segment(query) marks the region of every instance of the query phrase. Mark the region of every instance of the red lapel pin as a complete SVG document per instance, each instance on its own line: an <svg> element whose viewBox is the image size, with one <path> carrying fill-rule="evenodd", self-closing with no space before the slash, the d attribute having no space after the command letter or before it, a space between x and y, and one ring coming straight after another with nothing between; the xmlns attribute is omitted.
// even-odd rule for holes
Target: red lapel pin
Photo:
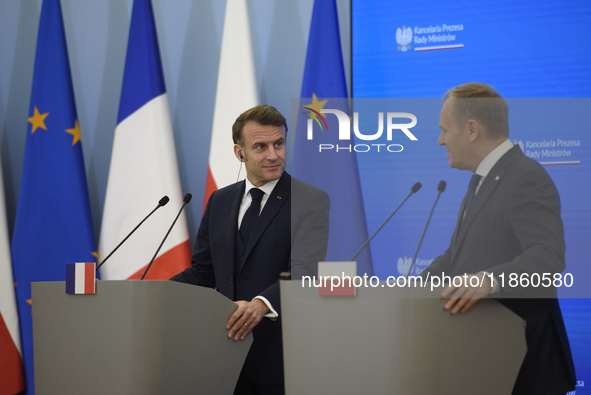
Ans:
<svg viewBox="0 0 591 395"><path fill-rule="evenodd" d="M500 177L498 174L495 178L495 181L497 181L501 178Z"/></svg>
<svg viewBox="0 0 591 395"><path fill-rule="evenodd" d="M277 196L278 199L281 199L281 196Z"/></svg>

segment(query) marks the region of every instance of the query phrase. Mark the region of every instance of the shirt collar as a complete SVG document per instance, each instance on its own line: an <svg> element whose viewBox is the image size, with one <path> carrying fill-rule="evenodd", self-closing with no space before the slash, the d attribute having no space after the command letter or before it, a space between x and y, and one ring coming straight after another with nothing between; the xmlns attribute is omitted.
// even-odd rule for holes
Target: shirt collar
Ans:
<svg viewBox="0 0 591 395"><path fill-rule="evenodd" d="M255 188L262 190L265 194L269 196L275 187L279 180L279 179L267 182L267 183L260 187L257 187L252 184L246 176L245 180L246 184L245 186L245 190L243 198L249 194L250 189Z"/></svg>
<svg viewBox="0 0 591 395"><path fill-rule="evenodd" d="M493 167L503 155L509 151L514 146L512 142L508 139L507 139L488 154L481 162L476 169L475 174L481 175L483 179L485 178Z"/></svg>

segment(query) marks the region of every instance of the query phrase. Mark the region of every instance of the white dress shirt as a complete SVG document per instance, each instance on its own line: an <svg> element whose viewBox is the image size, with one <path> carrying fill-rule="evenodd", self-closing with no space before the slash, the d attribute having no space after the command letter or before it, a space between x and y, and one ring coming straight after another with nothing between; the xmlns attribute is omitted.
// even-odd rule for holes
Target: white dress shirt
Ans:
<svg viewBox="0 0 591 395"><path fill-rule="evenodd" d="M243 195L241 203L239 210L238 223L238 228L240 228L242 220L247 210L250 206L252 201L252 197L250 193L250 189L257 188L265 192L261 200L260 213L263 209L272 191L275 187L279 180L270 181L260 187L255 187L246 177L245 182L246 182L244 195Z"/></svg>
<svg viewBox="0 0 591 395"><path fill-rule="evenodd" d="M508 139L507 139L488 154L481 162L476 169L475 173L481 176L480 181L476 189L475 195L477 194L480 187L484 179L500 158L512 148L514 147L513 143Z"/></svg>
<svg viewBox="0 0 591 395"><path fill-rule="evenodd" d="M249 191L253 188L257 188L246 177L245 182L246 182L244 195L243 195L239 210L238 221L238 229L240 229L241 223L244 216L252 201L252 197ZM260 215L269 197L279 180L278 180L270 181L258 188L264 192L264 194L261 200ZM269 301L264 297L259 295L253 298L253 300L258 299L262 300L270 310L264 317L275 320L278 318L278 314Z"/></svg>

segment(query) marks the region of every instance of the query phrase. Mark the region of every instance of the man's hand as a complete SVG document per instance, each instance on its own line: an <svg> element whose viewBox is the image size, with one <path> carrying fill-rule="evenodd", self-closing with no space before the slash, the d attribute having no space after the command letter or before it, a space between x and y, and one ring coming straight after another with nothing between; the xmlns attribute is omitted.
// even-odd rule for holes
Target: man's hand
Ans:
<svg viewBox="0 0 591 395"><path fill-rule="evenodd" d="M226 326L229 331L228 338L234 338L235 341L244 340L248 332L252 330L263 318L269 311L269 309L263 301L259 299L254 299L253 301L249 302L243 300L234 302L239 306L238 308L230 318Z"/></svg>
<svg viewBox="0 0 591 395"><path fill-rule="evenodd" d="M478 274L470 274L462 276L463 279L462 286L458 287L450 286L443 291L441 295L444 298L451 296L444 306L445 310L451 310L451 314L455 314L459 312L463 313L470 309L478 300L489 295L493 290L490 275L486 273L480 273ZM469 284L479 284L474 287ZM471 281L469 280L473 277L477 278Z"/></svg>

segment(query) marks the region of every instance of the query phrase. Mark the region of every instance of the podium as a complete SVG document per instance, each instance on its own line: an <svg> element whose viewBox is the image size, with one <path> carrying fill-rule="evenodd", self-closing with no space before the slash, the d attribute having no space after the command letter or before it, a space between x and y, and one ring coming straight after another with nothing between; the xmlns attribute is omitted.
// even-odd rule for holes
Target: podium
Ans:
<svg viewBox="0 0 591 395"><path fill-rule="evenodd" d="M481 300L467 312L453 316L443 309L444 301L439 296L441 289L430 292L429 288L390 288L384 282L375 287L359 287L355 297L318 297L318 288L302 286L301 281L284 281L280 282L286 389L286 395L309 394L337 395L360 394L492 394L510 394L526 351L524 324L519 317L494 300Z"/></svg>
<svg viewBox="0 0 591 395"><path fill-rule="evenodd" d="M233 302L212 289L169 281L98 281L96 295L66 295L64 282L32 283L35 380L36 393L41 394L217 394L231 394L253 339L250 333L244 341L235 342L227 337L226 323L237 307Z"/></svg>

